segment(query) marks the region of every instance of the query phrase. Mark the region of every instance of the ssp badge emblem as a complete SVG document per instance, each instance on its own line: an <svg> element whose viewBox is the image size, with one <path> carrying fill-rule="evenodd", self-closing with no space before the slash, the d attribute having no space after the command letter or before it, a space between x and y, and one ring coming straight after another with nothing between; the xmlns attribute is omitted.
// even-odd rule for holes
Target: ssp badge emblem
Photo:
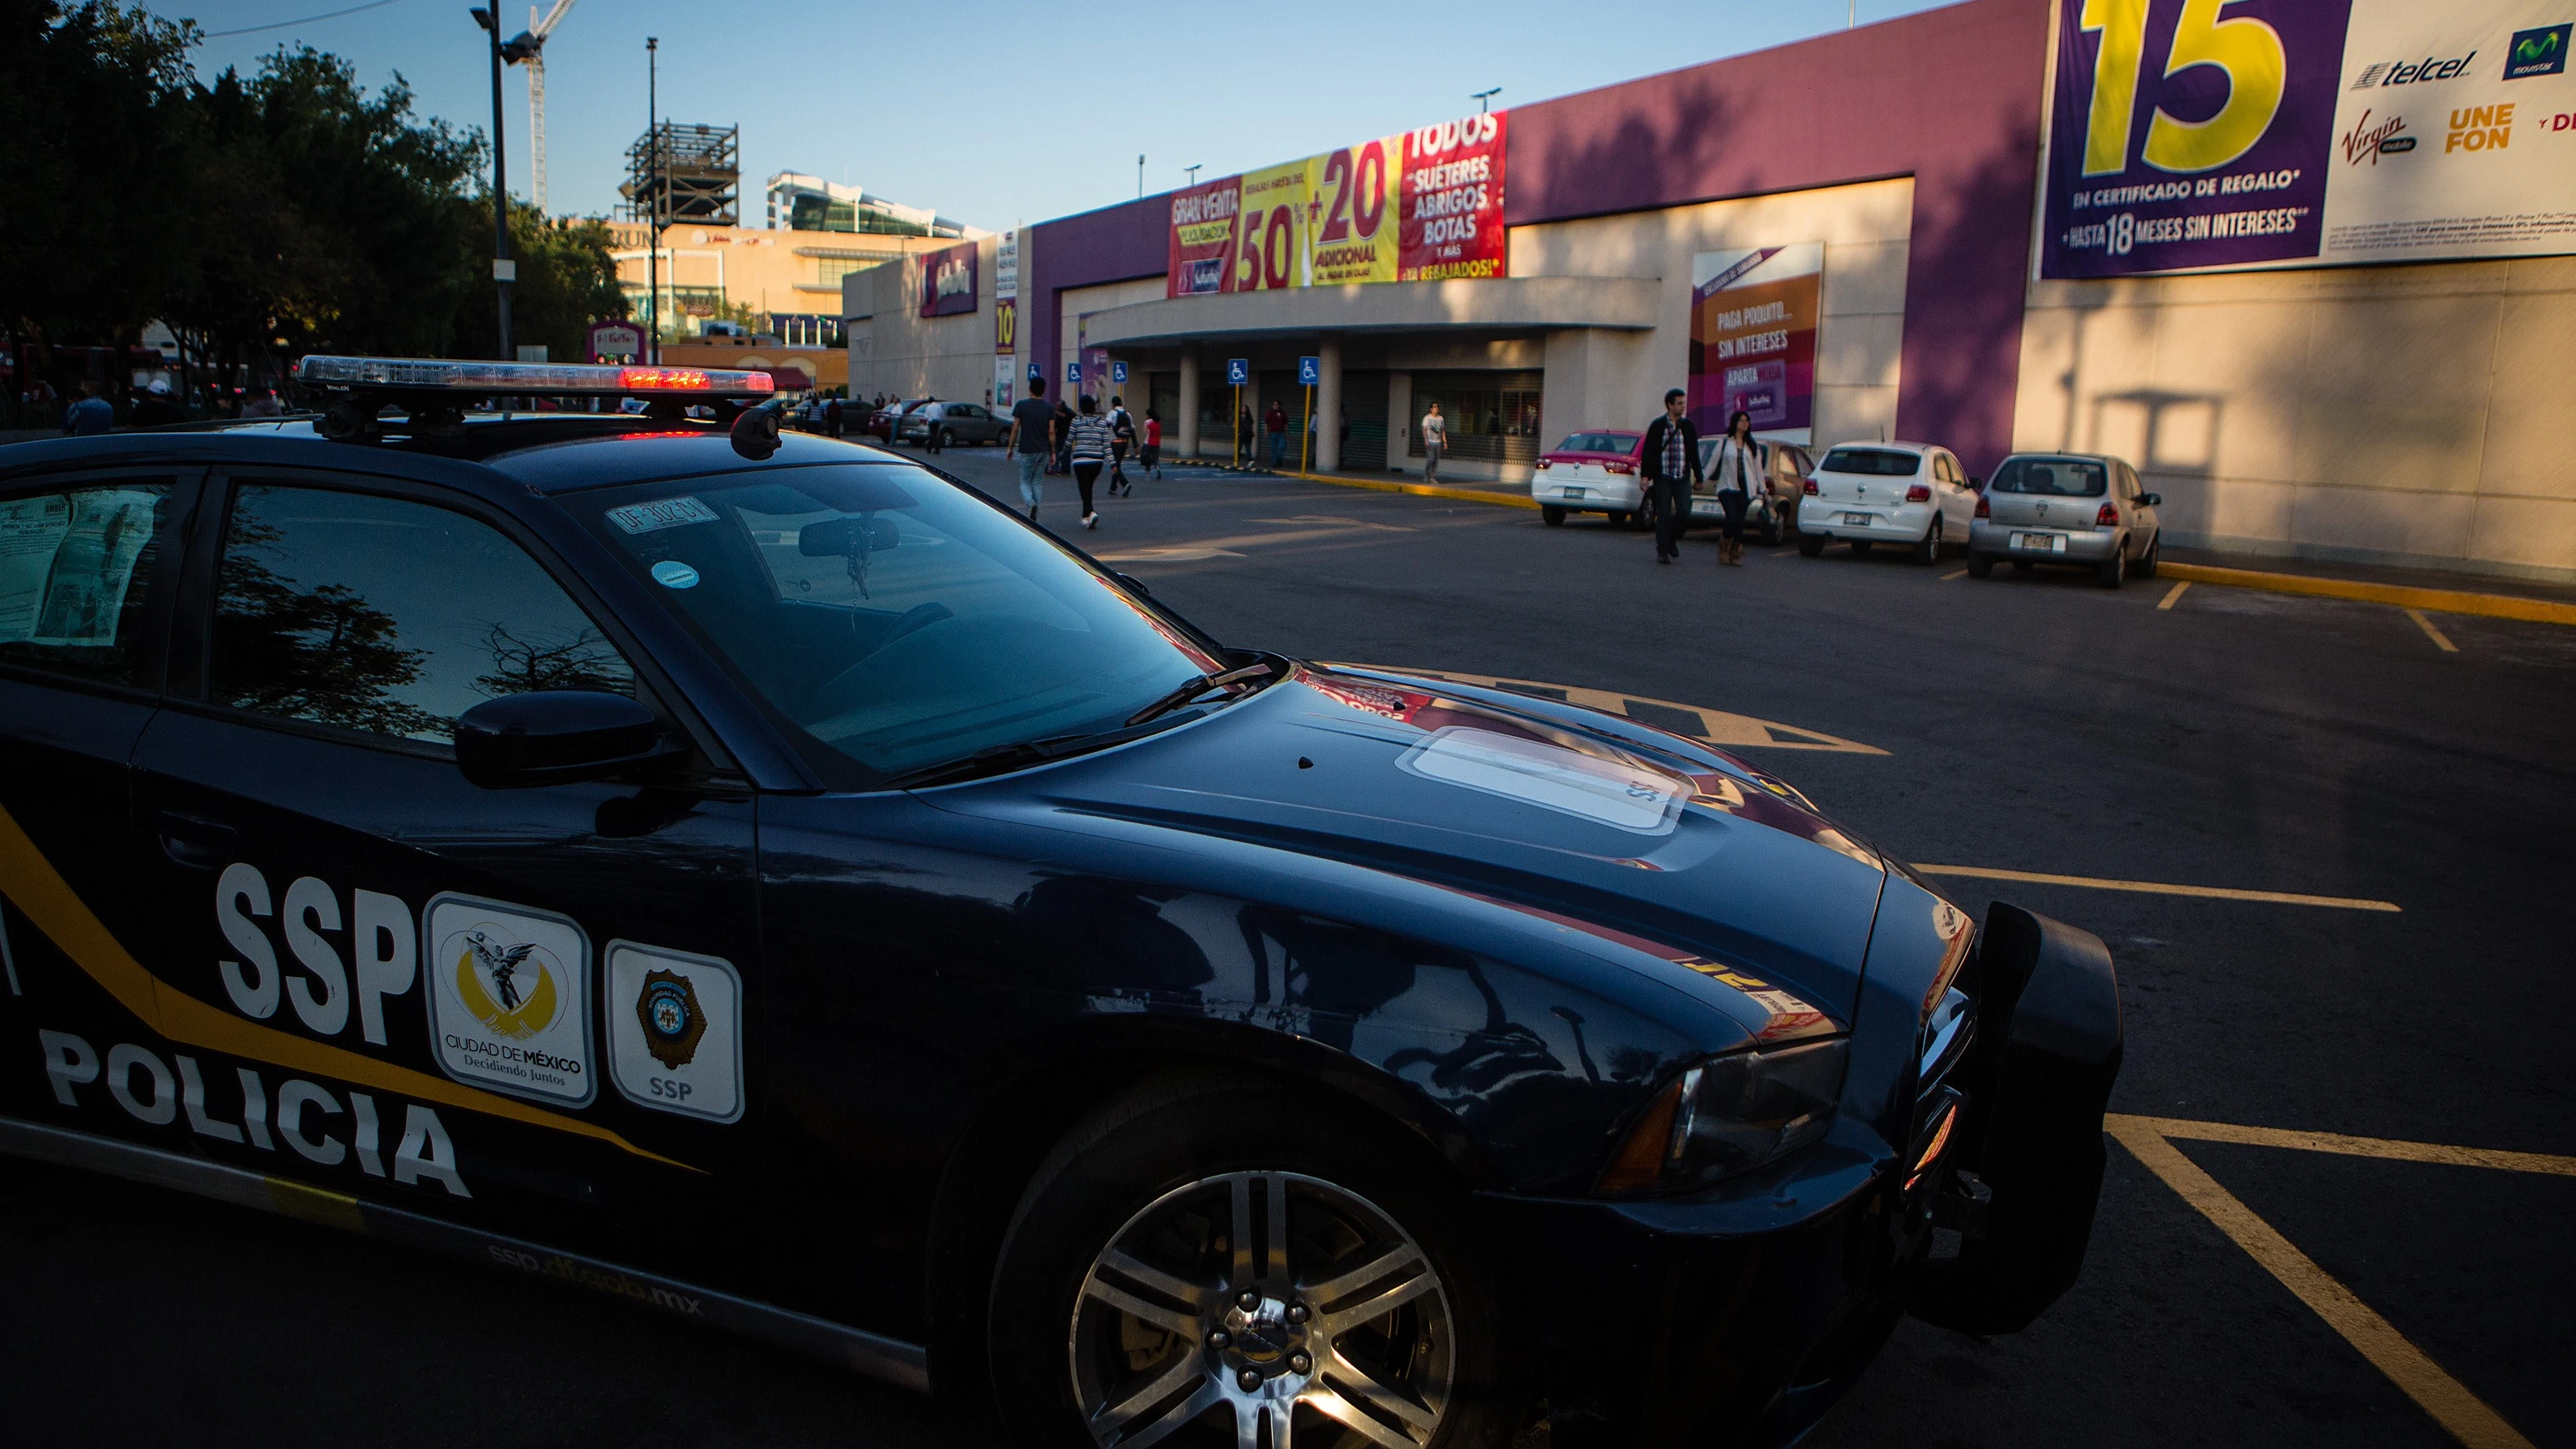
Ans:
<svg viewBox="0 0 2576 1449"><path fill-rule="evenodd" d="M661 1111L723 1122L738 1120L743 1109L741 981L733 965L722 959L627 941L613 941L605 951L610 1076L621 1093L636 1104Z"/></svg>
<svg viewBox="0 0 2576 1449"><path fill-rule="evenodd" d="M646 973L637 1003L637 1015L643 1027L647 1051L665 1067L673 1070L689 1065L705 1032L705 1021L692 982L685 976L657 968Z"/></svg>
<svg viewBox="0 0 2576 1449"><path fill-rule="evenodd" d="M430 901L422 916L422 940L434 1043L442 1069L459 1081L527 1097L584 1105L597 1094L589 1028L590 950L586 935L569 919L523 906L443 893Z"/></svg>

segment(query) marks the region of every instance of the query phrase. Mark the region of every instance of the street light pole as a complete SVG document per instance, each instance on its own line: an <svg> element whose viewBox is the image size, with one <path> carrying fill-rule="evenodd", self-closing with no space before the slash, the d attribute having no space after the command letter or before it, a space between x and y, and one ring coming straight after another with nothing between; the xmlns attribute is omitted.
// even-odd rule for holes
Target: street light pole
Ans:
<svg viewBox="0 0 2576 1449"><path fill-rule="evenodd" d="M648 337L645 361L654 366L660 363L658 261L661 226L660 164L658 150L658 37L648 37L648 162L651 184L645 193L648 212Z"/></svg>
<svg viewBox="0 0 2576 1449"><path fill-rule="evenodd" d="M1471 94L1471 98L1478 99L1480 103L1480 114L1489 112L1490 99L1499 92L1502 88L1499 86Z"/></svg>
<svg viewBox="0 0 2576 1449"><path fill-rule="evenodd" d="M496 8L475 7L469 12L489 34L493 98L492 199L495 227L493 271L497 297L498 357L505 362L513 359L511 300L516 268L510 251L503 123L503 61Z"/></svg>

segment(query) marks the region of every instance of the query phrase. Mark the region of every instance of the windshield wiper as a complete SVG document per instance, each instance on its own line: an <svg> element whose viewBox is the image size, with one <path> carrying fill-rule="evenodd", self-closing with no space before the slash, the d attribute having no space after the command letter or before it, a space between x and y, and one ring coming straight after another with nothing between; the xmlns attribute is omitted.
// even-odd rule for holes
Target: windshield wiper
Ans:
<svg viewBox="0 0 2576 1449"><path fill-rule="evenodd" d="M1268 675L1273 671L1268 663L1258 663L1213 675L1199 675L1144 707L1128 718L1127 725L1131 727L1143 724L1187 704L1209 690L1240 681Z"/></svg>

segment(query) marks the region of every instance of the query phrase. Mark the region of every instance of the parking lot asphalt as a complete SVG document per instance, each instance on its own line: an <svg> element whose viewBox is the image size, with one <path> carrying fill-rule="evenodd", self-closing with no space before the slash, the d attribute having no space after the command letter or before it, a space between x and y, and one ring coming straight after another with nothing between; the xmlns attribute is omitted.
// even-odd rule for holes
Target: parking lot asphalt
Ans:
<svg viewBox="0 0 2576 1449"><path fill-rule="evenodd" d="M1650 538L1583 519L1549 529L1534 512L1278 479L1200 474L1145 481L1080 531L1066 481L1050 479L1043 521L1227 641L1318 659L1409 666L1624 702L1639 716L1769 737L1740 747L1887 852L1924 865L1970 910L2005 897L2101 934L2119 962L2128 1040L2115 1147L2083 1281L2028 1332L1983 1341L1911 1323L1809 1443L1830 1449L2210 1443L2309 1446L2576 1444L2576 1235L2576 976L2570 942L2576 629L2477 617L2423 621L2387 606L2142 580L2111 592L2072 572L1965 578L1962 564L1751 548L1743 568L1722 568L1710 533L1658 568ZM954 1440L923 1401L816 1364L590 1298L147 1188L19 1167L0 1186L0 1244L12 1305L0 1319L0 1389L27 1438L432 1444L504 1433L521 1444L917 1444ZM1002 498L1013 492L997 452L959 449L933 461Z"/></svg>

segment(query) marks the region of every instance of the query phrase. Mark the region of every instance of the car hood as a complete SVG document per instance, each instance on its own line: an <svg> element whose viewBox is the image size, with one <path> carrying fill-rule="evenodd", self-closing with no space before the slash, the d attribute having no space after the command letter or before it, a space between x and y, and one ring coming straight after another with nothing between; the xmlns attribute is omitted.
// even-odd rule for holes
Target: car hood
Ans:
<svg viewBox="0 0 2576 1449"><path fill-rule="evenodd" d="M1457 894L1464 909L1503 909L1612 944L1679 985L1713 978L1740 992L1785 988L1773 1025L1803 1031L1794 997L1843 1025L1850 1021L1885 867L1874 851L1824 818L1788 785L1710 747L1597 711L1400 673L1298 664L1284 680L1195 722L1128 745L1004 777L917 792L927 804L971 814L1017 817L1042 810L1053 827L1079 829L1082 818L1131 822L1322 856L1422 882Z"/></svg>

